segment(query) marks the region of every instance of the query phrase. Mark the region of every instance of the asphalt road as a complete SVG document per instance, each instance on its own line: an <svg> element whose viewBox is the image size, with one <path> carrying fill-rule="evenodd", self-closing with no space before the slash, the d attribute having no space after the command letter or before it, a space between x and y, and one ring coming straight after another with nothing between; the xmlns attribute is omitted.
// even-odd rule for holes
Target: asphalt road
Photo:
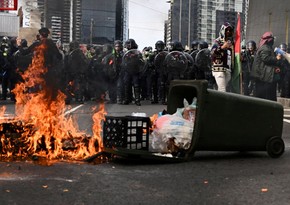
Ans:
<svg viewBox="0 0 290 205"><path fill-rule="evenodd" d="M233 151L229 152L197 151L193 160L188 162L174 163L168 163L120 159L104 163L90 162L50 162L45 160L0 162L0 205L25 205L54 204L58 205L129 204L196 204L223 205L227 204L240 205L250 204L267 205L290 205L290 162L290 140L289 136L290 130L288 112L290 115L290 110L285 110L285 119L283 133L283 137L286 147L285 152L280 158L274 159L269 157L266 152L239 152ZM145 113L150 116L163 110L167 106L159 105L152 105L147 101L139 107L132 105L106 105L108 115L118 116L129 115L134 112ZM83 105L72 105L73 111L69 113L78 117L80 129L91 132L91 108L95 104L91 102ZM13 104L8 104L6 112L13 112Z"/></svg>

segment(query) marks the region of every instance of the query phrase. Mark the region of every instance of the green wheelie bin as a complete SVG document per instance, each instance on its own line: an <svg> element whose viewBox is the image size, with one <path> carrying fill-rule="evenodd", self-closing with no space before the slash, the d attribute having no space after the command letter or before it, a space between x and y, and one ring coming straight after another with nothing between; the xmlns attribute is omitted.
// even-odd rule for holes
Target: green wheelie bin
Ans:
<svg viewBox="0 0 290 205"><path fill-rule="evenodd" d="M283 106L279 103L262 99L236 94L217 91L212 89L208 89L208 83L204 80L173 80L170 85L167 103L167 110L168 114L172 114L176 112L177 108L182 108L184 98L191 104L194 98L197 98L197 106L195 116L194 127L190 146L182 156L175 156L153 152L149 149L150 145L150 129L151 123L149 117L141 117L125 116L121 117L107 116L103 126L103 134L104 152L127 158L142 159L176 161L187 161L193 159L195 151L267 151L270 157L277 158L283 154L285 147L282 137L283 121Z"/></svg>
<svg viewBox="0 0 290 205"><path fill-rule="evenodd" d="M192 157L194 152L202 150L211 151L266 151L270 157L276 158L280 156L284 153L285 146L282 138L283 122L283 106L279 103L254 97L208 89L207 81L203 80L199 81L195 80L176 80L171 82L168 100L167 112L173 114L177 108L182 107L184 98L190 102L195 97L197 97L197 107L191 147L188 151L188 157Z"/></svg>

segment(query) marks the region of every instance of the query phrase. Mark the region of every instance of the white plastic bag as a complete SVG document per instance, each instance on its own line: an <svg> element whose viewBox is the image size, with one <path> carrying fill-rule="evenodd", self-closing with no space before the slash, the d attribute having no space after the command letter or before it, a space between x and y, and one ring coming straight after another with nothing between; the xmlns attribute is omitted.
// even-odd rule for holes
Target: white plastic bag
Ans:
<svg viewBox="0 0 290 205"><path fill-rule="evenodd" d="M163 115L156 120L156 127L151 134L152 140L152 151L164 153L170 153L174 152L179 149L187 149L189 148L191 143L194 124L194 123L181 117L177 115Z"/></svg>

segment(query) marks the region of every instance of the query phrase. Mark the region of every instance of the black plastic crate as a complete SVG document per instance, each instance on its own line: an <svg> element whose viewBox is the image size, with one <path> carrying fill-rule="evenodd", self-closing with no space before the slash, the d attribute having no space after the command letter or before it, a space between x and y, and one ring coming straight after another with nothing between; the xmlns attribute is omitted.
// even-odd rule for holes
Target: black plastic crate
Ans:
<svg viewBox="0 0 290 205"><path fill-rule="evenodd" d="M124 117L106 116L103 126L103 143L105 148L118 148L118 147L135 150L149 150L149 138L151 122L149 117L142 117L126 116Z"/></svg>

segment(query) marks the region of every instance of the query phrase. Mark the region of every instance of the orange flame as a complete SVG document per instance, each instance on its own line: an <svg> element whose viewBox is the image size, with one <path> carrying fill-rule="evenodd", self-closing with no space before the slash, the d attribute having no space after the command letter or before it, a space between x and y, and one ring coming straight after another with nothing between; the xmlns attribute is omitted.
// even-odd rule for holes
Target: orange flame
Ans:
<svg viewBox="0 0 290 205"><path fill-rule="evenodd" d="M25 146L25 150L14 147L9 140L7 144L7 136L5 133L0 135L0 148L2 148L2 155L5 154L5 157L9 157L13 154L18 156L25 157L33 155L40 156L50 159L69 159L78 160L83 159L101 151L102 142L101 141L101 124L106 113L104 104L99 105L99 109L93 116L94 125L93 126L93 136L86 136L85 132L79 130L75 118L65 116L65 96L62 92L58 91L55 99L50 95L50 91L43 76L49 71L44 65L45 60L44 53L47 48L42 44L36 48L33 59L31 64L22 76L25 82L17 84L15 88L12 92L15 94L16 102L15 106L16 114L14 122L20 122L21 128L17 130L21 136L17 140ZM5 111L4 107L0 109L0 115L3 116Z"/></svg>
<svg viewBox="0 0 290 205"><path fill-rule="evenodd" d="M151 123L150 130L151 131L152 131L156 128L156 124L155 123L158 117L158 114L153 114L150 118Z"/></svg>

